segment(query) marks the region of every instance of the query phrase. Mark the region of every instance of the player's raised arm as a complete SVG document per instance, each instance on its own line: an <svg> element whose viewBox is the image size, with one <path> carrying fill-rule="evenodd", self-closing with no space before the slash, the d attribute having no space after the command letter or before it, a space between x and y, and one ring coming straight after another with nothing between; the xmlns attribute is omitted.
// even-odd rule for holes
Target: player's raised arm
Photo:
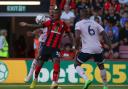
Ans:
<svg viewBox="0 0 128 89"><path fill-rule="evenodd" d="M20 22L19 25L23 27L28 27L41 28L45 27L43 23L49 20L49 18L44 15L37 15L35 19L36 23L37 24L31 24L24 22Z"/></svg>
<svg viewBox="0 0 128 89"><path fill-rule="evenodd" d="M42 28L44 26L40 24L31 24L24 22L20 22L19 25L23 27L29 27Z"/></svg>

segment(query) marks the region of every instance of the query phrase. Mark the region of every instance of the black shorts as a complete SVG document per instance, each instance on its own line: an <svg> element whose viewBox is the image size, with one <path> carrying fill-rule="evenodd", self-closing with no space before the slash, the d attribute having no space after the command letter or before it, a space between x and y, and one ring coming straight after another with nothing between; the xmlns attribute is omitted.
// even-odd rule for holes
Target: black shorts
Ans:
<svg viewBox="0 0 128 89"><path fill-rule="evenodd" d="M103 54L102 53L92 54L80 52L78 55L77 59L76 60L81 63L83 63L87 61L91 58L93 57L95 62L98 64L100 64L104 62Z"/></svg>
<svg viewBox="0 0 128 89"><path fill-rule="evenodd" d="M39 57L40 60L48 61L50 59L59 58L60 57L60 53L59 49L45 46L46 45L42 45L39 50L39 55L40 59Z"/></svg>

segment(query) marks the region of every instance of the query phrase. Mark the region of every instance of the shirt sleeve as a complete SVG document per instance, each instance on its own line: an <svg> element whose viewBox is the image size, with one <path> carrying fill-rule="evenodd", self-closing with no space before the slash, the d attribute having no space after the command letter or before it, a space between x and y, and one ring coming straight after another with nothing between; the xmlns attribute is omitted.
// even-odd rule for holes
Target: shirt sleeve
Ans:
<svg viewBox="0 0 128 89"><path fill-rule="evenodd" d="M49 27L51 24L51 20L49 20L47 21L42 23L43 26L45 27Z"/></svg>
<svg viewBox="0 0 128 89"><path fill-rule="evenodd" d="M78 22L75 24L75 30L80 30L80 26Z"/></svg>
<svg viewBox="0 0 128 89"><path fill-rule="evenodd" d="M97 28L100 34L103 30L104 32L104 29L100 24L96 23L97 27Z"/></svg>

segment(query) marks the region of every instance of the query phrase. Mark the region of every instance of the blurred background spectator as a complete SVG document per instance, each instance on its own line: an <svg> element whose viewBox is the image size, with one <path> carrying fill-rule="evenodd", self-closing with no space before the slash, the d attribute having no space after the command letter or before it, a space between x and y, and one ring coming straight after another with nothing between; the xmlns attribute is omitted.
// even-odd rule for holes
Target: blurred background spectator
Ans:
<svg viewBox="0 0 128 89"><path fill-rule="evenodd" d="M114 35L112 30L109 30L108 32L108 36L110 39L112 43L111 44L112 49L109 49L108 44L107 46L104 42L104 47L103 45L104 51L104 57L107 58L119 58L119 40L116 36L115 38L115 35Z"/></svg>
<svg viewBox="0 0 128 89"><path fill-rule="evenodd" d="M7 34L8 34L6 29L1 29L0 32L0 57L3 58L7 58L9 55L8 51L9 53L9 48L8 44L7 39L6 40Z"/></svg>
<svg viewBox="0 0 128 89"><path fill-rule="evenodd" d="M121 29L119 34L120 44L121 45L128 45L128 19L125 23L124 27L122 28Z"/></svg>
<svg viewBox="0 0 128 89"><path fill-rule="evenodd" d="M17 40L17 48L16 53L17 51L17 57L19 58L26 57L26 41L24 36L22 35L20 35Z"/></svg>
<svg viewBox="0 0 128 89"><path fill-rule="evenodd" d="M73 33L73 27L75 16L74 12L70 10L70 8L68 4L67 3L64 7L64 10L61 15L61 19L65 22L66 22L66 23Z"/></svg>
<svg viewBox="0 0 128 89"><path fill-rule="evenodd" d="M112 48L114 48L110 51L106 48L109 48L102 42L103 47L104 45L104 54L106 58L115 58L120 58L119 51L119 47L123 45L128 46L128 1L126 0L50 0L48 5L49 7L47 12L46 12L52 19L53 10L56 6L60 8L62 11L61 15L61 19L64 20L74 34L74 24L80 20L80 16L79 14L81 9L85 8L89 11L91 12L90 17L90 19L94 20L103 26L107 34L108 34L112 41ZM7 17L4 18L0 17L0 27L4 28L8 26L8 30L9 34L8 39L11 55L10 57L33 57L33 38L27 37L23 34L25 34L27 29L33 30L35 29L29 28L23 28L22 27L22 31L18 29L21 29L17 24L18 22L23 21L23 20L27 22L34 23L35 21L34 19L36 15L33 16L27 17L20 16L22 17L16 17L14 16L13 18ZM70 38L67 37L69 36L64 35L62 41L61 48L64 52L64 50L69 47L64 46L67 44L73 45L72 44L70 41ZM8 24L6 25L5 25L7 22L8 20ZM41 13L45 14L44 12ZM26 42L31 41L28 43Z"/></svg>
<svg viewBox="0 0 128 89"><path fill-rule="evenodd" d="M63 60L73 60L74 56L75 58L75 53L72 48L72 45L68 43L64 45L64 48L61 52L62 61Z"/></svg>

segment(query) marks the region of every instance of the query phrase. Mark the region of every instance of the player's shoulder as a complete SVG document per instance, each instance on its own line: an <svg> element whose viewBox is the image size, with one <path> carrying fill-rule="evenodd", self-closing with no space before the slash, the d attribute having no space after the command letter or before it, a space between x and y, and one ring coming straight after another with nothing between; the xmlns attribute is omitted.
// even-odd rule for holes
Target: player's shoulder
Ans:
<svg viewBox="0 0 128 89"><path fill-rule="evenodd" d="M97 22L91 19L89 19L88 22L94 24Z"/></svg>
<svg viewBox="0 0 128 89"><path fill-rule="evenodd" d="M81 24L86 20L81 19L83 20L81 20L75 23L77 24Z"/></svg>
<svg viewBox="0 0 128 89"><path fill-rule="evenodd" d="M44 22L41 23L45 24L51 24L53 22L51 21L53 20L49 19Z"/></svg>
<svg viewBox="0 0 128 89"><path fill-rule="evenodd" d="M94 25L95 26L101 25L100 24L93 20L90 20L90 23Z"/></svg>
<svg viewBox="0 0 128 89"><path fill-rule="evenodd" d="M92 21L92 23L96 24L100 24L94 20L90 20Z"/></svg>

